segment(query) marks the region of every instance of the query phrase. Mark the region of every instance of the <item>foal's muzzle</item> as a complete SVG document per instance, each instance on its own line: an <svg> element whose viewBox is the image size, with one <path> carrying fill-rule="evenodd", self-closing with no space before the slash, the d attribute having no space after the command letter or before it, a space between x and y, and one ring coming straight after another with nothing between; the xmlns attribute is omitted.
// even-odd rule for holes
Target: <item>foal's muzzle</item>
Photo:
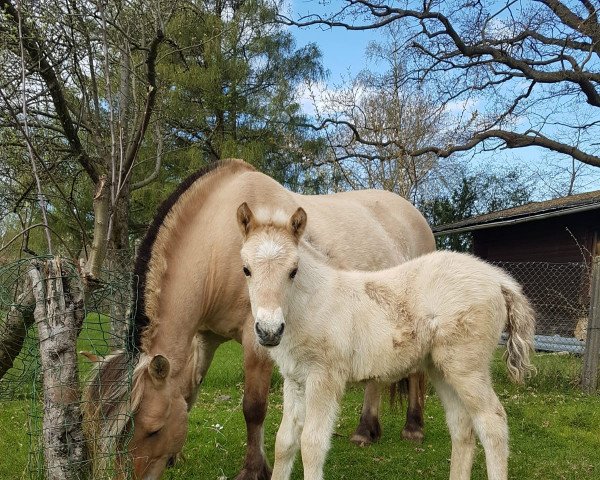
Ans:
<svg viewBox="0 0 600 480"><path fill-rule="evenodd" d="M263 330L258 321L255 324L255 331L257 335L258 340L260 344L267 347L276 346L280 343L284 330L285 326L282 322L276 331L271 331Z"/></svg>

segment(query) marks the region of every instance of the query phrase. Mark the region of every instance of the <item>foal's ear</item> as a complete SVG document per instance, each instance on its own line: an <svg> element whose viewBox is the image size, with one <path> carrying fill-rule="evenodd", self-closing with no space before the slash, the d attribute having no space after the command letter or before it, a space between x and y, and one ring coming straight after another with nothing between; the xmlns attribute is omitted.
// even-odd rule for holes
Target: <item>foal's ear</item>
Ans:
<svg viewBox="0 0 600 480"><path fill-rule="evenodd" d="M307 215L305 211L302 207L299 207L294 213L291 217L288 224L289 229L297 240L301 237L305 229L307 220Z"/></svg>
<svg viewBox="0 0 600 480"><path fill-rule="evenodd" d="M246 239L254 226L254 216L247 203L245 202L238 207L237 214L237 218L238 224L243 235Z"/></svg>
<svg viewBox="0 0 600 480"><path fill-rule="evenodd" d="M152 359L148 367L148 371L150 376L152 380L155 384L159 384L163 382L167 377L170 371L170 365L169 360L165 357L157 353Z"/></svg>

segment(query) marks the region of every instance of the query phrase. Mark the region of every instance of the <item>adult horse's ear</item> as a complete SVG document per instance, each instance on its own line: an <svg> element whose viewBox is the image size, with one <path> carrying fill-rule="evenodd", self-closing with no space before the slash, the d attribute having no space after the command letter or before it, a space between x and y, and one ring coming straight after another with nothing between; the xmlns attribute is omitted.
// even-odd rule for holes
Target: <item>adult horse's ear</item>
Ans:
<svg viewBox="0 0 600 480"><path fill-rule="evenodd" d="M299 207L294 213L291 217L288 225L290 230L296 239L297 241L301 237L305 229L307 220L307 215L305 211L302 207Z"/></svg>
<svg viewBox="0 0 600 480"><path fill-rule="evenodd" d="M238 207L237 214L237 220L241 231L245 238L249 235L254 225L254 216L247 203L245 202Z"/></svg>
<svg viewBox="0 0 600 480"><path fill-rule="evenodd" d="M157 353L152 359L148 367L148 372L152 380L155 384L159 384L163 382L167 377L169 373L170 369L170 365L169 360L165 357Z"/></svg>

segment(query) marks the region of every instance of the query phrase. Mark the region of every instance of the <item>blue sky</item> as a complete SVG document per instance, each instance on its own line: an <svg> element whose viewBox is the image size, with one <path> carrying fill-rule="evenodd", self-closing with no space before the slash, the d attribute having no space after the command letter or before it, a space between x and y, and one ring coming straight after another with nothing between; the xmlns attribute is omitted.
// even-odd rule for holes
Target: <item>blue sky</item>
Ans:
<svg viewBox="0 0 600 480"><path fill-rule="evenodd" d="M301 28L290 27L290 31L296 39L298 47L314 41L322 52L323 64L329 73L326 83L331 88L341 83L344 78L355 75L367 66L372 69L377 69L377 65L366 62L365 51L370 41L383 40L382 32L376 30L364 31L348 31L341 28L332 29L319 26ZM564 156L550 158L548 151L537 147L493 151L467 155L462 161L468 161L474 169L514 166L525 176L531 176L539 179L539 194L535 196L540 199L552 196L549 186L552 180L560 179L561 184L567 185L567 173L556 173L562 168L568 168L571 164L570 157ZM336 6L344 3L339 0L312 1L308 0L292 0L290 4L290 15L296 19L303 15L319 13L324 14L335 12ZM577 184L577 191L587 191L600 189L600 169L586 166Z"/></svg>
<svg viewBox="0 0 600 480"><path fill-rule="evenodd" d="M381 39L381 33L376 30L358 31L350 31L340 28L329 29L318 26L299 28L292 27L291 31L295 37L298 45L304 45L314 41L319 47L323 55L323 63L329 71L329 82L338 82L341 76L349 72L355 74L365 67L364 53L369 41ZM291 2L292 8L292 18L297 18L303 15L320 13L324 14L334 11L335 5L343 3L335 0L326 2L324 7L320 1L302 0L294 0Z"/></svg>

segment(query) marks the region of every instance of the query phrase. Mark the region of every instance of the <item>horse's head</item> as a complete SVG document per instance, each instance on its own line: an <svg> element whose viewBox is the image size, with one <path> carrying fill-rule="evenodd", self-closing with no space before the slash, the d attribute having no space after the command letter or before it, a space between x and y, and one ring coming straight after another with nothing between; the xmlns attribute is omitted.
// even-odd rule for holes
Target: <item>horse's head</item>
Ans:
<svg viewBox="0 0 600 480"><path fill-rule="evenodd" d="M140 480L159 479L166 467L173 463L183 447L187 433L188 415L186 402L179 388L170 377L170 365L168 359L161 355L141 355L133 371L130 391L126 366L127 355L122 352L99 362L98 369L86 393L86 411L87 437L91 444L96 471L105 473L111 470L108 461L112 456L115 460L117 478L127 478L128 471L132 470L133 478Z"/></svg>
<svg viewBox="0 0 600 480"><path fill-rule="evenodd" d="M288 300L298 268L298 244L306 225L307 217L306 213L302 208L298 208L291 217L260 219L254 216L247 204L243 203L237 210L237 219L244 239L241 253L243 264L243 270L247 280L252 311L255 321L255 329L259 343L265 346L275 346L279 344L284 331Z"/></svg>
<svg viewBox="0 0 600 480"><path fill-rule="evenodd" d="M167 466L173 463L183 447L187 433L188 417L187 404L177 385L169 377L170 367L168 359L161 355L154 355L145 369L145 374L141 376L138 382L144 382L141 388L141 399L133 417L133 432L127 448L132 459L135 479L151 480L159 478Z"/></svg>

